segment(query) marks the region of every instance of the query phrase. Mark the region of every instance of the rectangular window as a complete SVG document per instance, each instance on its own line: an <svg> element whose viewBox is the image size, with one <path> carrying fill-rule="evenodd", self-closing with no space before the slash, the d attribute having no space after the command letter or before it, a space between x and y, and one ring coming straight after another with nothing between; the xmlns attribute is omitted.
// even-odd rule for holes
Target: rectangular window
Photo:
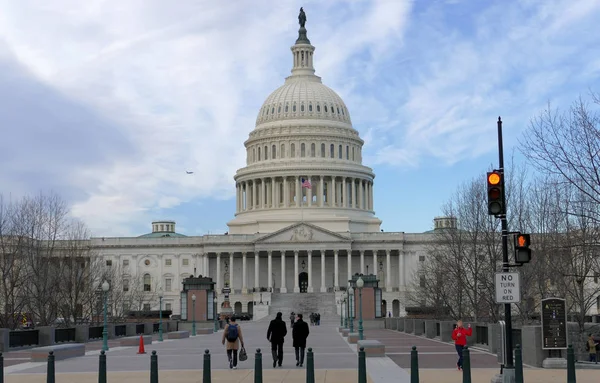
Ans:
<svg viewBox="0 0 600 383"><path fill-rule="evenodd" d="M420 287L425 287L426 282L425 277L426 276L422 275L419 280Z"/></svg>
<svg viewBox="0 0 600 383"><path fill-rule="evenodd" d="M123 266L125 267L129 266L129 260L123 260Z"/></svg>
<svg viewBox="0 0 600 383"><path fill-rule="evenodd" d="M172 284L172 280L170 279L165 279L165 291L171 291Z"/></svg>
<svg viewBox="0 0 600 383"><path fill-rule="evenodd" d="M143 310L146 311L150 311L151 309L151 307L149 303L144 303L143 306Z"/></svg>
<svg viewBox="0 0 600 383"><path fill-rule="evenodd" d="M419 256L419 262L424 262L425 260L425 256Z"/></svg>
<svg viewBox="0 0 600 383"><path fill-rule="evenodd" d="M124 281L123 279L123 291L125 292L129 291L129 280L125 279Z"/></svg>
<svg viewBox="0 0 600 383"><path fill-rule="evenodd" d="M189 259L183 259L182 263L184 267L185 266L188 266L189 264Z"/></svg>
<svg viewBox="0 0 600 383"><path fill-rule="evenodd" d="M165 310L168 311L172 311L172 304L170 303L166 303L165 306Z"/></svg>
<svg viewBox="0 0 600 383"><path fill-rule="evenodd" d="M171 266L172 262L171 259L165 259L165 265L167 266Z"/></svg>
<svg viewBox="0 0 600 383"><path fill-rule="evenodd" d="M112 260L106 260L106 266L110 266L108 267L112 266Z"/></svg>

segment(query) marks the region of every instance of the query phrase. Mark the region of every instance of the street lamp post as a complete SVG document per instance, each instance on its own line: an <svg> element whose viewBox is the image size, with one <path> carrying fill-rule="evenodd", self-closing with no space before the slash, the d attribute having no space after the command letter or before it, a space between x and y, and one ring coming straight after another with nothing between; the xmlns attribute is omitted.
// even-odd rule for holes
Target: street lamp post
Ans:
<svg viewBox="0 0 600 383"><path fill-rule="evenodd" d="M349 294L350 300L349 298L349 303L350 311L349 309L350 317L349 319L350 323L350 333L353 333L354 331L353 323L354 317L353 313L354 305L354 292L353 288L350 288L349 290Z"/></svg>
<svg viewBox="0 0 600 383"><path fill-rule="evenodd" d="M347 312L348 308L347 304L348 300L347 297L344 297L344 328L348 329L348 316Z"/></svg>
<svg viewBox="0 0 600 383"><path fill-rule="evenodd" d="M195 312L195 308L196 296L194 293L192 296L192 336L196 336L196 327Z"/></svg>
<svg viewBox="0 0 600 383"><path fill-rule="evenodd" d="M213 300L214 308L213 318L214 316L214 332L218 332L217 312L217 305L218 299L216 295L215 296Z"/></svg>
<svg viewBox="0 0 600 383"><path fill-rule="evenodd" d="M159 334L158 341L161 342L163 341L163 329L162 324L163 326L162 319L162 303L163 295L164 295L162 287L159 290Z"/></svg>
<svg viewBox="0 0 600 383"><path fill-rule="evenodd" d="M110 286L108 282L105 280L102 284L103 297L104 303L104 313L103 311L104 320L102 336L103 336L103 344L102 348L104 351L108 351L108 340L107 317L107 294L109 290Z"/></svg>
<svg viewBox="0 0 600 383"><path fill-rule="evenodd" d="M343 327L343 313L342 306L343 300L340 298L338 302L340 305L340 327Z"/></svg>
<svg viewBox="0 0 600 383"><path fill-rule="evenodd" d="M362 289L364 285L364 280L360 276L356 283L357 288L358 286L359 296L359 326L358 328L359 340L363 340L363 329L362 308Z"/></svg>

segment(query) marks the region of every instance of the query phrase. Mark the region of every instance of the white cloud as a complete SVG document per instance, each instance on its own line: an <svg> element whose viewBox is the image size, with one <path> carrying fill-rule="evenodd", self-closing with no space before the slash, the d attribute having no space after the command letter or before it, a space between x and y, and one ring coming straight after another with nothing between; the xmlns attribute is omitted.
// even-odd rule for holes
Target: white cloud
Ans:
<svg viewBox="0 0 600 383"><path fill-rule="evenodd" d="M297 2L247 1L218 2L178 1L175 5L157 1L96 1L80 2L60 0L49 2L0 0L0 34L19 62L45 84L73 99L79 100L122 127L124 138L135 144L135 154L121 158L112 158L84 167L68 169L72 185L84 191L87 197L74 204L73 214L84 219L98 235L130 235L132 223L148 220L157 209L168 208L196 198L211 197L223 198L234 194L232 175L246 162L243 143L254 124L261 101L283 81L291 66L289 47L296 39L298 9L302 4L307 12L309 36L317 47L317 71L335 84L351 77L349 60L360 60L365 67L372 65L392 43L400 39L411 4L393 0L365 1ZM184 170L193 170L195 175L186 175Z"/></svg>

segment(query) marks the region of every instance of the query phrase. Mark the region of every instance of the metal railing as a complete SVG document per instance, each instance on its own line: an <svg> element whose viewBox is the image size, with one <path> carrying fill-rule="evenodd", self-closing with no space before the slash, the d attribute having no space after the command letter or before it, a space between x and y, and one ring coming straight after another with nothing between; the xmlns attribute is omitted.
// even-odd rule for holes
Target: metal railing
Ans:
<svg viewBox="0 0 600 383"><path fill-rule="evenodd" d="M94 327L89 327L88 332L88 338L91 339L98 339L102 338L103 326L92 326Z"/></svg>
<svg viewBox="0 0 600 383"><path fill-rule="evenodd" d="M55 331L55 343L72 342L74 342L76 338L76 329L74 328L56 328Z"/></svg>
<svg viewBox="0 0 600 383"><path fill-rule="evenodd" d="M37 345L39 344L39 330L18 330L16 331L10 331L9 336L9 348Z"/></svg>
<svg viewBox="0 0 600 383"><path fill-rule="evenodd" d="M126 336L126 325L115 325L114 327L115 337L121 337Z"/></svg>

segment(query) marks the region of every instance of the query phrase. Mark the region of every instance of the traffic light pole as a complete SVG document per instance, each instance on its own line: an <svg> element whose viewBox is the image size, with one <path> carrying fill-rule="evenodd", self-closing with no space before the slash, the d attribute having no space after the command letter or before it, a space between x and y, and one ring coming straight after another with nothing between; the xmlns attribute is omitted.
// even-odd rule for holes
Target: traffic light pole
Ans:
<svg viewBox="0 0 600 383"><path fill-rule="evenodd" d="M512 321L511 304L506 302L505 307L505 325L506 333L505 340L506 364L503 370L503 383L515 383L515 372L513 360L512 329ZM502 233L503 272L509 272L508 241L508 236L509 234L506 213L500 216ZM504 165L503 148L502 125L502 121L499 116L497 125L498 129L499 166L499 169L502 173L504 179ZM506 211L506 202L505 189L503 186L502 191L502 198L504 205L505 213Z"/></svg>

